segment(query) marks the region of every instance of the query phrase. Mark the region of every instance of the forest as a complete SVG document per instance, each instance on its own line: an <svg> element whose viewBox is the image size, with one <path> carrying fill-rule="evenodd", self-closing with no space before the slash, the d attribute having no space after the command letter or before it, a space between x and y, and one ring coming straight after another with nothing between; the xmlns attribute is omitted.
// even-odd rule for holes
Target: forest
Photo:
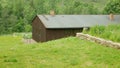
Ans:
<svg viewBox="0 0 120 68"><path fill-rule="evenodd" d="M31 24L33 19L36 15L43 14L49 14L50 10L54 10L55 12L55 14L78 14L76 15L85 14L109 14L111 13L116 14L120 14L120 4L119 2L120 0L106 0L108 1L104 0L0 0L0 34L9 34L15 32L31 32L32 30Z"/></svg>

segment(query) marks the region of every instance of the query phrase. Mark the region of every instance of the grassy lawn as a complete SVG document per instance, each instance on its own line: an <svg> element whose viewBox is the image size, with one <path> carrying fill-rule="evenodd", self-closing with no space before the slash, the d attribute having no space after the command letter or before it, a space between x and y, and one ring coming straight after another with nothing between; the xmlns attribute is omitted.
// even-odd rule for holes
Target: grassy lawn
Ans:
<svg viewBox="0 0 120 68"><path fill-rule="evenodd" d="M115 49L107 47L105 47L95 43L83 40L81 40L78 38L73 37L65 38L58 40L48 42L44 43L43 43L26 44L22 42L22 38L20 37L14 37L7 35L9 36L0 36L0 68L120 68L120 50Z"/></svg>

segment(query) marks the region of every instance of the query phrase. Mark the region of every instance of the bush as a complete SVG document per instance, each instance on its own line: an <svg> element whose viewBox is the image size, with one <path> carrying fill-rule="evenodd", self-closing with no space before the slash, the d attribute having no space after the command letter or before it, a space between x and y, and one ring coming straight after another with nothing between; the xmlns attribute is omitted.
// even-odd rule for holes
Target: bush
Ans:
<svg viewBox="0 0 120 68"><path fill-rule="evenodd" d="M89 32L90 34L95 35L100 35L104 33L105 28L106 27L97 25L93 27L92 26Z"/></svg>
<svg viewBox="0 0 120 68"><path fill-rule="evenodd" d="M25 25L25 32L31 32L32 28L31 25Z"/></svg>
<svg viewBox="0 0 120 68"><path fill-rule="evenodd" d="M5 59L4 62L17 62L17 59L13 58L9 59Z"/></svg>
<svg viewBox="0 0 120 68"><path fill-rule="evenodd" d="M114 13L115 14L120 14L120 0L110 0L106 5L103 12L106 14Z"/></svg>

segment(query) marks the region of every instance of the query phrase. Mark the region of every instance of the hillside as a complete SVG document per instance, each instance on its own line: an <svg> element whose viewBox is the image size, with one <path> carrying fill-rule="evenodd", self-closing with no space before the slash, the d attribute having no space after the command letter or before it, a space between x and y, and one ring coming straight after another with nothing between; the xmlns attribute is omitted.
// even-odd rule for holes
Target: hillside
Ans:
<svg viewBox="0 0 120 68"><path fill-rule="evenodd" d="M0 36L0 68L119 68L120 66L120 51L116 49L111 48L102 46L98 44L91 42L83 40L81 40L78 38L73 37L65 38L53 41L45 42L47 43L42 43L26 44L22 42L22 38L20 36L16 37L14 37L10 35L6 36Z"/></svg>
<svg viewBox="0 0 120 68"><path fill-rule="evenodd" d="M105 0L73 0L75 1L71 0L15 0L17 1L13 0L0 0L0 35L3 34L9 34L15 32L30 32L32 31L31 24L31 23L35 16L39 14L41 15L45 14L49 14L50 10L54 10L55 12L55 14L74 14L72 15L76 14L80 15L81 14L103 14L103 8L106 6L104 5L108 2Z"/></svg>

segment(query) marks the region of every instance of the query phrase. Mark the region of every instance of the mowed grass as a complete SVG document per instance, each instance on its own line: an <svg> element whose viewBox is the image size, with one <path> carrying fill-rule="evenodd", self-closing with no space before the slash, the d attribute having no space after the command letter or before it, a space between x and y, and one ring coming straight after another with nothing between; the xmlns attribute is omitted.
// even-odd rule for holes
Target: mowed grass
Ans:
<svg viewBox="0 0 120 68"><path fill-rule="evenodd" d="M0 68L120 68L120 50L119 50L112 48L102 46L93 42L85 41L87 40L82 40L78 38L73 37L65 38L53 41L45 42L47 43L42 43L26 44L22 42L22 38L20 37L14 37L9 35L7 36L0 36Z"/></svg>

